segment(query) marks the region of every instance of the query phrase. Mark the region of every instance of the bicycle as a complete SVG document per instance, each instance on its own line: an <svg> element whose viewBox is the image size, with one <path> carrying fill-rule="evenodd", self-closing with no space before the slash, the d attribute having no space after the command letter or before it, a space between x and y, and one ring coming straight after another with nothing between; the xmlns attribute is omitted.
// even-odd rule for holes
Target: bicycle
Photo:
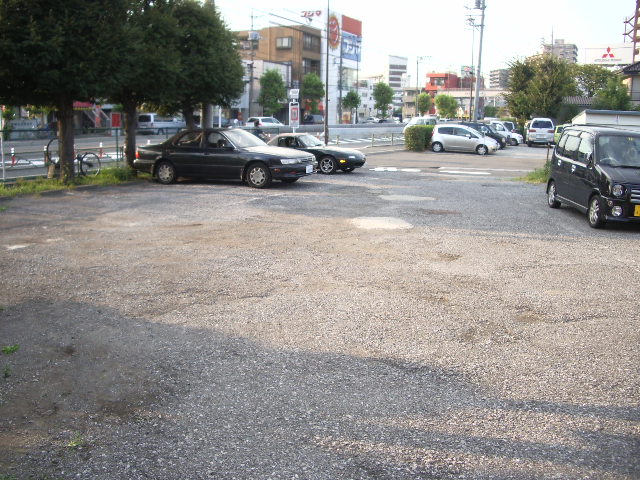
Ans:
<svg viewBox="0 0 640 480"><path fill-rule="evenodd" d="M100 156L93 152L88 152L82 153L76 152L74 160L74 172L76 175L85 176L91 175L95 176L99 174L101 170L101 163ZM52 138L47 145L45 153L45 162L48 164L54 164L55 168L59 168L59 143L57 138Z"/></svg>

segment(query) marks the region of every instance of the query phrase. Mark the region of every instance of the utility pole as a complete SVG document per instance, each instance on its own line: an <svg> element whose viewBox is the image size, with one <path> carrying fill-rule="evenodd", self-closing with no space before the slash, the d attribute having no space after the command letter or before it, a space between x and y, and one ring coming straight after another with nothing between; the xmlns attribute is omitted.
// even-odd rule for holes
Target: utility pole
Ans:
<svg viewBox="0 0 640 480"><path fill-rule="evenodd" d="M201 120L201 128L209 128L213 127L213 113L214 107L211 103L207 103L202 105ZM208 0L208 2L213 8L215 10L215 0Z"/></svg>
<svg viewBox="0 0 640 480"><path fill-rule="evenodd" d="M252 9L251 18L251 29L249 33L250 51L249 76L249 87L247 115L247 119L251 117L251 110L253 99L253 80L254 60L255 56L254 49L254 17Z"/></svg>
<svg viewBox="0 0 640 480"><path fill-rule="evenodd" d="M325 145L328 145L329 141L329 130L328 126L329 108L329 46L330 24L329 19L330 15L330 11L329 0L327 0L326 23L326 47L325 70L325 95L324 128Z"/></svg>
<svg viewBox="0 0 640 480"><path fill-rule="evenodd" d="M479 44L478 63L477 71L476 82L475 96L476 100L473 111L473 120L478 120L478 108L480 103L479 94L481 79L481 63L482 57L483 35L484 28L485 14L486 5L485 0L476 0L475 4L475 8L481 10L480 38Z"/></svg>

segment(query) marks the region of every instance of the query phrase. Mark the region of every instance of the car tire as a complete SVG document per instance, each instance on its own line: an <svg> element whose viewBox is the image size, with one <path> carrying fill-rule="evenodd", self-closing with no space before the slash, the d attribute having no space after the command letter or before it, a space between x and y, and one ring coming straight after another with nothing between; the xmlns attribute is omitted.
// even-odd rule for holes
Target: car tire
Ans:
<svg viewBox="0 0 640 480"><path fill-rule="evenodd" d="M552 180L547 187L547 194L548 206L555 209L561 207L561 202L557 200L556 184Z"/></svg>
<svg viewBox="0 0 640 480"><path fill-rule="evenodd" d="M488 152L488 148L484 145L478 145L476 148L476 153L479 155L486 155Z"/></svg>
<svg viewBox="0 0 640 480"><path fill-rule="evenodd" d="M518 140L515 138L511 138L510 141L511 146L518 146L519 144Z"/></svg>
<svg viewBox="0 0 640 480"><path fill-rule="evenodd" d="M336 162L334 158L330 156L323 156L319 161L319 169L321 173L326 174L333 174L336 170Z"/></svg>
<svg viewBox="0 0 640 480"><path fill-rule="evenodd" d="M592 196L589 202L589 207L587 213L589 224L592 228L603 228L606 222L604 217L604 213L605 209L603 199L597 194Z"/></svg>
<svg viewBox="0 0 640 480"><path fill-rule="evenodd" d="M528 147L532 147L532 143L531 141L527 141L527 145Z"/></svg>
<svg viewBox="0 0 640 480"><path fill-rule="evenodd" d="M344 167L346 168L342 168L342 172L343 171L347 173L350 173L354 171L355 167Z"/></svg>
<svg viewBox="0 0 640 480"><path fill-rule="evenodd" d="M432 151L438 153L444 151L443 145L439 142L434 142L432 145Z"/></svg>
<svg viewBox="0 0 640 480"><path fill-rule="evenodd" d="M272 181L271 173L267 166L263 164L259 163L254 163L249 166L246 173L245 178L247 184L251 187L260 189L269 187Z"/></svg>
<svg viewBox="0 0 640 480"><path fill-rule="evenodd" d="M171 162L164 160L158 163L155 169L155 176L158 182L164 185L175 183L177 177L175 168Z"/></svg>

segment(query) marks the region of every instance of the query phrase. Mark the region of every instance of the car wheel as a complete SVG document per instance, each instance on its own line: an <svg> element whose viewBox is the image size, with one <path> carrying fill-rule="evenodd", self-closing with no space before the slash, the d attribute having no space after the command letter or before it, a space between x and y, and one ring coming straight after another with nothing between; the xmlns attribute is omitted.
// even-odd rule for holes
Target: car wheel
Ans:
<svg viewBox="0 0 640 480"><path fill-rule="evenodd" d="M531 141L527 141L527 145L528 147L532 147L532 143Z"/></svg>
<svg viewBox="0 0 640 480"><path fill-rule="evenodd" d="M488 150L486 146L484 145L478 145L476 149L476 153L480 155L486 155L488 152Z"/></svg>
<svg viewBox="0 0 640 480"><path fill-rule="evenodd" d="M557 200L557 195L555 182L551 181L548 186L547 190L548 206L551 208L558 208L561 206L561 202Z"/></svg>
<svg viewBox="0 0 640 480"><path fill-rule="evenodd" d="M269 170L264 164L254 163L248 169L246 175L246 181L249 186L255 188L264 188L268 187L271 183L272 179L271 174Z"/></svg>
<svg viewBox="0 0 640 480"><path fill-rule="evenodd" d="M320 159L319 164L320 171L325 174L333 174L336 170L336 163L334 158L329 156L325 156Z"/></svg>
<svg viewBox="0 0 640 480"><path fill-rule="evenodd" d="M594 195L590 200L588 211L587 213L589 224L592 228L601 228L605 225L604 210L604 205L602 199L599 195Z"/></svg>
<svg viewBox="0 0 640 480"><path fill-rule="evenodd" d="M158 182L165 185L171 184L175 182L177 177L175 168L171 162L167 161L160 161L156 167L155 175Z"/></svg>
<svg viewBox="0 0 640 480"><path fill-rule="evenodd" d="M510 141L511 146L518 146L519 144L518 140L515 138L511 138Z"/></svg>
<svg viewBox="0 0 640 480"><path fill-rule="evenodd" d="M356 167L346 167L341 170L347 173L353 172L355 168Z"/></svg>
<svg viewBox="0 0 640 480"><path fill-rule="evenodd" d="M443 145L441 143L437 142L436 142L432 144L432 150L437 153L444 151Z"/></svg>

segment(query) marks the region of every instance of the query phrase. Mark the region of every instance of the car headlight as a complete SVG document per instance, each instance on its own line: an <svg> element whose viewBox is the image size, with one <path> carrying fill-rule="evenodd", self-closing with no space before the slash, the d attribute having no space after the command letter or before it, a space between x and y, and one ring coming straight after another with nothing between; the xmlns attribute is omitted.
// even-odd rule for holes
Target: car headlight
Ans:
<svg viewBox="0 0 640 480"><path fill-rule="evenodd" d="M355 160L356 158L356 156L354 155L350 155L349 154L348 159L351 159Z"/></svg>
<svg viewBox="0 0 640 480"><path fill-rule="evenodd" d="M284 159L280 159L281 164L286 165L300 163L301 161L300 159L292 158L282 158Z"/></svg>
<svg viewBox="0 0 640 480"><path fill-rule="evenodd" d="M614 184L612 187L611 191L613 196L618 197L622 197L625 193L625 187L622 185L618 184Z"/></svg>

